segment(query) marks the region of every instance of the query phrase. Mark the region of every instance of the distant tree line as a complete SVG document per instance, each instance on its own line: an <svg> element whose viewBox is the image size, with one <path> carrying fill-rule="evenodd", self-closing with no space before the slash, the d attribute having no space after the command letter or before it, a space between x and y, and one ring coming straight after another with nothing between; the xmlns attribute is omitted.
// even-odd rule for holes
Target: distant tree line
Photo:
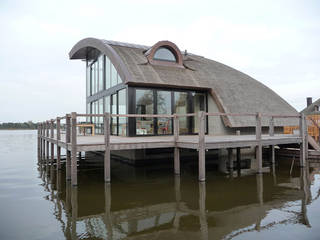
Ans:
<svg viewBox="0 0 320 240"><path fill-rule="evenodd" d="M17 123L10 122L6 123L0 123L0 130L3 129L37 129L37 124L32 122L33 121L27 121L29 122Z"/></svg>

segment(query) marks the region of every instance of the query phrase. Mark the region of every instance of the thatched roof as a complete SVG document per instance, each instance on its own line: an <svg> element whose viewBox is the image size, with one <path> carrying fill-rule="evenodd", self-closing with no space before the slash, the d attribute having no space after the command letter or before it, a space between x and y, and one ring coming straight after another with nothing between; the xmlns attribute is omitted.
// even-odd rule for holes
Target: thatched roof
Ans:
<svg viewBox="0 0 320 240"><path fill-rule="evenodd" d="M319 115L320 113L320 111L314 111L316 110L316 106L317 106L319 110L320 108L320 98L314 102L310 105L301 111L301 113L304 113L306 115Z"/></svg>
<svg viewBox="0 0 320 240"><path fill-rule="evenodd" d="M297 114L297 111L278 95L273 91L258 81L243 73L221 63L199 56L192 54L183 55L183 67L177 67L153 65L149 63L145 54L150 48L146 46L122 43L91 38L87 38L82 40L75 45L69 53L70 59L85 59L87 55L87 51L92 48L96 48L109 57L115 66L125 84L134 85L171 87L172 88L184 88L208 90L215 100L221 112L236 113L254 113L259 112L267 114L278 114L290 115ZM229 117L223 120L227 126L234 127L240 127L255 126L255 119L251 117ZM276 126L293 125L288 120L283 119L274 121ZM268 125L268 119L263 119L263 125Z"/></svg>

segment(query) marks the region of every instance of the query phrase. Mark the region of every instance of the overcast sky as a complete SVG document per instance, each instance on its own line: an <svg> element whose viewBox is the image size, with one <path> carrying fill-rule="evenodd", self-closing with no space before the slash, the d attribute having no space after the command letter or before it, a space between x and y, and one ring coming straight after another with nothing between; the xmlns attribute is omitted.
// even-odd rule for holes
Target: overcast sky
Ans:
<svg viewBox="0 0 320 240"><path fill-rule="evenodd" d="M179 48L224 63L249 75L260 81L275 91L299 111L305 107L306 97L311 96L314 100L320 97L320 1L299 0L235 1L194 0L190 1L176 0L125 0L99 1L91 0L59 1L30 0L26 1L0 0L0 44L1 48L0 59L0 122L15 121L37 121L49 119L72 111L85 112L85 64L80 60L68 60L68 54L73 45L82 38L91 37L148 45L152 45L160 40L170 40L177 44Z"/></svg>

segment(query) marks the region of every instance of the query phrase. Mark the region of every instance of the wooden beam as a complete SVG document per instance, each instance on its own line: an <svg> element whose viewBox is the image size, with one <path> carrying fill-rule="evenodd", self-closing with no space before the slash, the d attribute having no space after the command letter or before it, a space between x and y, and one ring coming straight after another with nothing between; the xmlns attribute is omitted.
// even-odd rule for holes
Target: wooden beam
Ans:
<svg viewBox="0 0 320 240"><path fill-rule="evenodd" d="M261 113L257 113L256 116L256 135L257 145L256 152L256 156L258 163L258 172L261 173L262 173L262 141L261 143L262 136L261 119Z"/></svg>
<svg viewBox="0 0 320 240"><path fill-rule="evenodd" d="M49 142L47 139L46 144L46 163L48 166L49 160ZM49 121L46 121L46 137L49 138Z"/></svg>
<svg viewBox="0 0 320 240"><path fill-rule="evenodd" d="M78 184L77 181L77 127L76 129L77 121L77 117L76 112L72 112L71 115L71 183L74 187L75 186Z"/></svg>
<svg viewBox="0 0 320 240"><path fill-rule="evenodd" d="M275 150L274 145L270 145L269 147L270 155L270 159L273 166L275 163ZM270 118L269 127L269 134L270 136L274 136L274 117L272 117Z"/></svg>
<svg viewBox="0 0 320 240"><path fill-rule="evenodd" d="M199 160L198 158L199 164L198 162L199 168L199 181L204 181L206 180L205 161L205 114L203 111L199 111L201 112L198 112L199 124L199 135L198 133L199 139L198 156Z"/></svg>
<svg viewBox="0 0 320 240"><path fill-rule="evenodd" d="M110 113L105 112L104 115L104 142L105 146L104 163L104 181L106 182L110 182L111 180L111 160L110 141Z"/></svg>
<svg viewBox="0 0 320 240"><path fill-rule="evenodd" d="M67 148L66 151L66 180L71 180L71 153ZM66 114L66 146L71 140L71 129L70 118L70 114Z"/></svg>
<svg viewBox="0 0 320 240"><path fill-rule="evenodd" d="M238 178L241 174L241 149L242 148L238 147L236 149L236 158L237 166L237 170ZM237 136L240 136L240 130L237 130L236 133Z"/></svg>
<svg viewBox="0 0 320 240"><path fill-rule="evenodd" d="M174 138L175 142L174 155L174 172L176 175L180 175L180 150L177 146L177 144L179 137L179 119L177 115L175 113L174 118Z"/></svg>
<svg viewBox="0 0 320 240"><path fill-rule="evenodd" d="M58 144L58 143L61 139L61 121L59 117L56 118L57 132L57 170L60 170L61 168L61 148Z"/></svg>

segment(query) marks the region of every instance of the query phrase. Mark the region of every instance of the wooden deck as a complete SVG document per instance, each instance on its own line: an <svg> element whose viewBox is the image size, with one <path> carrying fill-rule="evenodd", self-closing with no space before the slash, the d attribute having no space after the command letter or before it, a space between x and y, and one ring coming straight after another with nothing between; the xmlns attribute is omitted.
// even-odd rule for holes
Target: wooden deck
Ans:
<svg viewBox="0 0 320 240"><path fill-rule="evenodd" d="M77 153L91 151L105 151L104 158L105 179L106 183L111 181L110 156L110 151L155 148L174 148L174 173L180 175L180 149L196 149L198 152L199 174L199 181L205 181L205 151L211 149L228 149L230 169L233 171L232 149L237 147L237 161L240 156L240 149L248 147L256 147L256 156L258 164L257 168L257 172L262 173L262 148L269 145L272 152L272 162L274 165L274 145L289 144L300 144L300 165L305 167L305 161L307 153L307 143L306 120L304 115L286 116L270 116L259 114L245 114L256 117L256 127L255 135L227 135L223 136L211 135L205 135L205 122L206 116L225 116L229 114L225 113L207 113L203 112L180 115L147 115L129 114L119 115L106 113L104 114L78 114L74 113L68 114L64 117L53 120L47 121L39 125L38 134L38 151L39 159L45 159L47 164L54 161L54 145L57 145L57 169L61 168L60 160L61 148L67 149L66 160L66 176L67 180L71 180L72 185L77 185ZM110 117L160 117L173 118L174 135L170 136L124 137L110 135ZM104 135L86 136L77 136L77 117L89 117L87 116L103 117L104 121ZM300 128L299 135L278 134L274 134L274 118L287 118L289 117L300 118ZM179 135L179 117L185 117L188 116L198 117L199 131L198 135ZM261 117L266 117L270 118L269 135L262 135ZM66 131L65 135L61 133L61 119L65 119ZM242 114L230 114L234 116L241 116Z"/></svg>
<svg viewBox="0 0 320 240"><path fill-rule="evenodd" d="M136 137L110 136L110 150L128 150L154 148L172 148L176 147L180 148L195 149L199 149L199 139L198 135L192 135L190 136L181 136L180 135L176 143L174 136L158 136ZM231 135L225 136L205 135L205 149L237 148L254 147L258 146L259 142L256 138L256 135ZM76 147L78 152L95 151L105 151L104 135L97 135L93 136L77 136L77 143ZM300 135L286 134L278 134L273 136L266 135L262 135L261 142L262 146L278 145L285 144L300 144L302 141ZM61 135L61 140L57 140L56 135L54 138L44 137L45 140L49 142L66 149L66 150L71 151L72 145L71 143L66 144L66 135Z"/></svg>

